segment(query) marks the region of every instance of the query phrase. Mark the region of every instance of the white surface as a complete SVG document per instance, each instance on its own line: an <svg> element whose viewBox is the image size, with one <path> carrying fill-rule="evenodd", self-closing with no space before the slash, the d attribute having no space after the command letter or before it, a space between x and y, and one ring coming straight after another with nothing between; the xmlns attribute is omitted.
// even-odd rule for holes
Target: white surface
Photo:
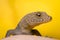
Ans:
<svg viewBox="0 0 60 40"><path fill-rule="evenodd" d="M37 36L27 35L15 35L17 36L13 36L2 39L3 40L58 40L56 39L50 38Z"/></svg>

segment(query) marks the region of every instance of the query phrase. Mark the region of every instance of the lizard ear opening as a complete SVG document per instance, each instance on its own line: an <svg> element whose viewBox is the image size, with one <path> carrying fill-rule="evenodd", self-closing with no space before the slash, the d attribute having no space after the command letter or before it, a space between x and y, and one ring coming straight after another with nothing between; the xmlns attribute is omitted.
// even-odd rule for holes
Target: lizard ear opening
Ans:
<svg viewBox="0 0 60 40"><path fill-rule="evenodd" d="M32 19L31 18L27 18L26 20L27 24L31 26L32 25L33 25L31 21Z"/></svg>

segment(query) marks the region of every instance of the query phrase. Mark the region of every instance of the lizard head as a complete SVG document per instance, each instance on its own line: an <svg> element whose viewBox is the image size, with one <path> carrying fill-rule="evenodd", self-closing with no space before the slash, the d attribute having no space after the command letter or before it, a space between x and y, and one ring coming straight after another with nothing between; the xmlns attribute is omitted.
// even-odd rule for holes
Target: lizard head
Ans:
<svg viewBox="0 0 60 40"><path fill-rule="evenodd" d="M29 25L33 27L37 25L42 24L48 22L53 18L50 16L45 12L33 12L31 13L26 15L25 18L25 19L28 24Z"/></svg>

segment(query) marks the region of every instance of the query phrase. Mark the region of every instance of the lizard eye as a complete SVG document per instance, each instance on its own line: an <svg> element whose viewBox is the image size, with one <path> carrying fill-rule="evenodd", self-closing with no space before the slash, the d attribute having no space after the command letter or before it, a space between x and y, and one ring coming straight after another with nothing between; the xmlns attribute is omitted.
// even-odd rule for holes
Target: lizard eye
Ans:
<svg viewBox="0 0 60 40"><path fill-rule="evenodd" d="M39 13L35 14L40 17L42 15Z"/></svg>

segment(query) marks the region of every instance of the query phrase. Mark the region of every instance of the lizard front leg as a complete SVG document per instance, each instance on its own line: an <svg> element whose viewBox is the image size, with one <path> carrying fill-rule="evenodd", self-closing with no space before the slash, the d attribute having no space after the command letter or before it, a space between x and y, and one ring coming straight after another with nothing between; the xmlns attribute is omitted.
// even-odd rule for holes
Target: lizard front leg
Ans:
<svg viewBox="0 0 60 40"><path fill-rule="evenodd" d="M11 35L15 35L15 34L14 30L10 30L8 31L7 32L7 33L5 37L7 37Z"/></svg>

